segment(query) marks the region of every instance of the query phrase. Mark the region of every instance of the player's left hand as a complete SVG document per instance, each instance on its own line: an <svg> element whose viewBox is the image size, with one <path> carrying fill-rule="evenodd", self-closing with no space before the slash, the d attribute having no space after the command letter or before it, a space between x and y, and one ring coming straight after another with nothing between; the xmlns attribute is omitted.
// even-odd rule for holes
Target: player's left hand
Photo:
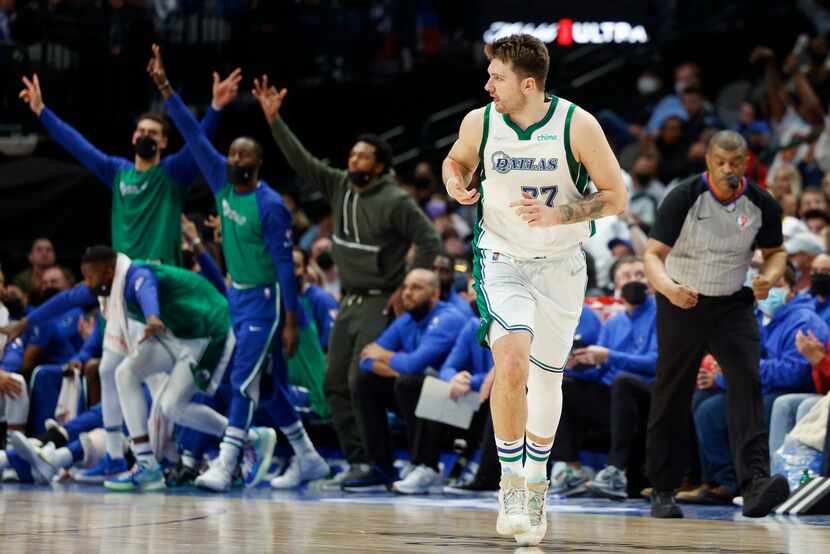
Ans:
<svg viewBox="0 0 830 554"><path fill-rule="evenodd" d="M226 79L222 80L217 72L213 72L212 104L211 105L214 110L219 111L235 99L237 95L239 83L242 79L242 73L240 68L236 68Z"/></svg>
<svg viewBox="0 0 830 554"><path fill-rule="evenodd" d="M608 348L596 345L591 345L574 351L573 355L577 362L586 365L597 365L602 364L608 361L609 354L609 350Z"/></svg>
<svg viewBox="0 0 830 554"><path fill-rule="evenodd" d="M754 276L751 283L753 292L756 299L760 300L767 299L769 291L772 287L773 283L763 275L759 274Z"/></svg>
<svg viewBox="0 0 830 554"><path fill-rule="evenodd" d="M282 333L283 348L288 358L293 356L296 352L299 340L299 331L296 323L289 323L287 320Z"/></svg>
<svg viewBox="0 0 830 554"><path fill-rule="evenodd" d="M12 341L22 335L28 327L28 320L24 317L23 319L10 323L4 326L0 326L0 334L6 335L9 341Z"/></svg>
<svg viewBox="0 0 830 554"><path fill-rule="evenodd" d="M143 343L149 339L165 332L166 328L165 324L156 316L149 316L147 319L143 337L139 342L139 344Z"/></svg>
<svg viewBox="0 0 830 554"><path fill-rule="evenodd" d="M552 207L547 207L543 199L536 199L527 192L522 192L522 200L511 202L509 206L515 209L515 213L525 221L531 227L547 227L556 225L560 223L558 208Z"/></svg>
<svg viewBox="0 0 830 554"><path fill-rule="evenodd" d="M383 360L385 356L390 352L373 341L365 346L361 352L360 356L361 360L368 358L379 360L377 359Z"/></svg>

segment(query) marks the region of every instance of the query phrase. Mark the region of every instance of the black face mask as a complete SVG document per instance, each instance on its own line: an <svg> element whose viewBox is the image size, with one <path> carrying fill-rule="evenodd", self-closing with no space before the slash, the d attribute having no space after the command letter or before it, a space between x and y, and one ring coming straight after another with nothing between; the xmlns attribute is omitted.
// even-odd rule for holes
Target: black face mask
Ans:
<svg viewBox="0 0 830 554"><path fill-rule="evenodd" d="M826 298L830 296L830 274L814 274L811 277L810 295L815 296L820 296Z"/></svg>
<svg viewBox="0 0 830 554"><path fill-rule="evenodd" d="M349 178L354 185L358 187L363 187L369 184L372 178L372 176L369 172L365 171L349 171L348 174Z"/></svg>
<svg viewBox="0 0 830 554"><path fill-rule="evenodd" d="M256 174L256 167L253 165L229 165L226 166L226 175L228 180L231 184L240 186L249 184Z"/></svg>
<svg viewBox="0 0 830 554"><path fill-rule="evenodd" d="M650 174L635 174L637 173L633 174L633 175L639 185L644 186L648 184L651 180L651 178L652 178Z"/></svg>
<svg viewBox="0 0 830 554"><path fill-rule="evenodd" d="M317 264L323 271L327 271L334 266L334 261L332 256L330 252L324 251L319 254L317 258Z"/></svg>
<svg viewBox="0 0 830 554"><path fill-rule="evenodd" d="M639 306L646 302L648 292L646 284L638 281L633 281L623 285L621 292L622 298L629 304L633 306Z"/></svg>
<svg viewBox="0 0 830 554"><path fill-rule="evenodd" d="M134 145L135 153L141 158L145 160L153 160L158 151L158 143L151 137L146 135L139 138Z"/></svg>
<svg viewBox="0 0 830 554"><path fill-rule="evenodd" d="M90 289L92 293L96 296L103 297L108 297L110 293L111 289L111 284L102 283L102 284L96 287Z"/></svg>
<svg viewBox="0 0 830 554"><path fill-rule="evenodd" d="M413 183L416 189L421 190L427 190L432 188L433 184L432 180L428 178L424 177L419 177L414 179Z"/></svg>
<svg viewBox="0 0 830 554"><path fill-rule="evenodd" d="M432 310L431 302L428 300L424 302L415 306L411 309L407 311L415 321L420 321Z"/></svg>
<svg viewBox="0 0 830 554"><path fill-rule="evenodd" d="M3 299L3 303L7 309L9 313L9 318L12 320L19 320L23 318L25 314L25 307L21 299L17 297L12 297L4 300Z"/></svg>
<svg viewBox="0 0 830 554"><path fill-rule="evenodd" d="M454 280L447 281L441 281L440 285L441 287L441 295L443 299L448 298L451 293L453 289Z"/></svg>

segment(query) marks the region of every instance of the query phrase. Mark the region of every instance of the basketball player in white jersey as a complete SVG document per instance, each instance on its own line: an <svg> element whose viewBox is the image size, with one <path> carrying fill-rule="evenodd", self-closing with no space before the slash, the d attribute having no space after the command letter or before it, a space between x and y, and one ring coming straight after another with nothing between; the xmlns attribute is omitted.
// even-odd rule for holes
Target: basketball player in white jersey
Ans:
<svg viewBox="0 0 830 554"><path fill-rule="evenodd" d="M546 466L560 416L562 403L562 377L584 301L587 278L585 258L580 245L591 237L594 219L621 213L628 202L620 167L595 117L565 99L545 95L545 81L550 63L546 45L530 35L512 35L485 46L489 77L485 88L494 101L464 116L457 140L443 164L443 178L449 194L461 204L478 204L478 219L474 233L474 275L481 321L479 340L488 343L495 359L495 382L491 395L491 412L502 471L497 529L500 535L513 535L521 545L537 545L546 533L545 498L548 485ZM480 189L467 190L475 168L479 167ZM589 190L589 180L595 184L596 191Z"/></svg>

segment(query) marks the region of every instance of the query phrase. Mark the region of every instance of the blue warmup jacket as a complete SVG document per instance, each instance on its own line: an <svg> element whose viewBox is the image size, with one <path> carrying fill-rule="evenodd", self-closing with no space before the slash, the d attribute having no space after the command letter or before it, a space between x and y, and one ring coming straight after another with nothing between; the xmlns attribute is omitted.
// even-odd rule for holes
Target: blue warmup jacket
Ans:
<svg viewBox="0 0 830 554"><path fill-rule="evenodd" d="M315 323L319 337L321 347L324 351L327 350L331 330L339 309L337 300L323 288L313 284L309 284L302 293L301 297L303 301L307 302L307 308Z"/></svg>
<svg viewBox="0 0 830 554"><path fill-rule="evenodd" d="M409 313L400 316L386 329L375 342L383 348L396 352L389 361L389 366L400 374L422 373L429 367L440 368L453 346L459 330L465 325L466 319L457 309L445 302L439 301L435 308L420 321L415 321ZM374 359L368 358L360 362L361 371L371 372Z"/></svg>
<svg viewBox="0 0 830 554"><path fill-rule="evenodd" d="M477 332L480 325L480 319L475 316L468 319L455 342L450 353L442 365L439 376L443 381L450 381L459 371L468 371L471 375L470 388L475 391L479 391L486 376L494 364L491 351L481 346L477 338Z"/></svg>
<svg viewBox="0 0 830 554"><path fill-rule="evenodd" d="M631 313L624 311L612 316L603 326L596 344L609 349L609 357L607 362L598 367L579 372L573 372L568 374L577 379L602 383L609 386L620 371L633 374L648 382L653 381L656 371L657 349L656 316L656 303L654 297L650 295L644 304L633 309Z"/></svg>
<svg viewBox="0 0 830 554"><path fill-rule="evenodd" d="M795 340L798 330L802 330L805 334L811 329L821 344L827 344L830 333L827 325L816 312L813 299L808 294L796 296L777 311L769 322L761 331L761 352L760 373L762 394L800 392L815 392L811 365L797 350ZM722 373L716 376L716 381L722 388L726 389L726 382Z"/></svg>

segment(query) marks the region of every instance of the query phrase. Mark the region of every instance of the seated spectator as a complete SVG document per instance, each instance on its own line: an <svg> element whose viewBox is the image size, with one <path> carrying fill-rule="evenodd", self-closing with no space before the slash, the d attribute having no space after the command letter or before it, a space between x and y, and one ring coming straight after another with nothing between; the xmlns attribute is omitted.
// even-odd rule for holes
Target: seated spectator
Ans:
<svg viewBox="0 0 830 554"><path fill-rule="evenodd" d="M815 210L823 212L827 212L830 208L827 197L822 189L816 186L810 186L805 188L804 188L799 198L799 216L803 219L806 213Z"/></svg>
<svg viewBox="0 0 830 554"><path fill-rule="evenodd" d="M428 368L439 369L454 345L459 329L464 326L465 317L448 303L440 301L440 281L432 271L416 269L409 272L404 281L402 291L402 302L405 313L396 319L376 340L365 347L361 354L360 371L353 389L360 412L358 419L365 448L372 467L343 482L343 490L365 490L381 486L389 488L395 480L394 462L387 418L387 408L400 412L407 421L414 421L414 413L403 413L405 404L395 400L417 383L418 391ZM414 429L411 425L408 429L409 445L415 444ZM433 476L437 483L441 477L435 472Z"/></svg>
<svg viewBox="0 0 830 554"><path fill-rule="evenodd" d="M328 344L332 326L337 315L339 307L336 299L328 292L321 287L310 282L308 278L309 262L308 255L298 248L294 248L292 256L294 265L295 275L298 281L298 289L307 312L312 316L323 352L327 352Z"/></svg>
<svg viewBox="0 0 830 554"><path fill-rule="evenodd" d="M650 394L647 384L654 379L657 355L657 344L655 324L656 304L646 281L644 264L640 258L627 257L619 259L614 267L615 292L623 297L625 310L610 318L602 328L597 344L576 349L569 360L564 385L564 404L551 458L566 462L566 466L552 477L551 490L558 494L569 494L582 489L591 478L579 461L580 443L589 428L610 431L612 444L608 468L599 475L594 488L614 498L625 498L627 485L624 473L634 437L644 432ZM576 370L579 366L589 369Z"/></svg>
<svg viewBox="0 0 830 554"><path fill-rule="evenodd" d="M810 270L810 287L808 293L813 299L816 312L825 322L830 328L830 255L826 254L819 254L813 259Z"/></svg>
<svg viewBox="0 0 830 554"><path fill-rule="evenodd" d="M783 445L787 435L796 425L830 389L830 359L827 355L827 348L815 335L811 330L806 333L799 330L796 336L796 347L801 355L808 360L812 368L812 377L816 393L800 393L786 394L779 397L774 402L770 420L769 447L771 456Z"/></svg>
<svg viewBox="0 0 830 554"><path fill-rule="evenodd" d="M657 209L666 193L665 185L657 179L658 159L657 155L652 153L642 153L635 160L631 168L632 187L628 211L637 217L639 221L649 227L653 225L656 215Z"/></svg>
<svg viewBox="0 0 830 554"><path fill-rule="evenodd" d="M686 129L688 139L692 142L697 141L705 130L709 128L722 128L722 124L716 114L713 107L707 103L702 90L699 86L687 86L681 94L681 101L687 114Z"/></svg>
<svg viewBox="0 0 830 554"><path fill-rule="evenodd" d="M780 281L770 290L768 298L758 303L765 322L761 334L760 384L763 395L763 407L759 415L769 425L773 404L778 397L787 393L815 391L810 362L797 350L796 337L800 331L812 332L821 344L826 344L830 333L827 326L815 311L813 299L806 295L797 295L795 289L796 280L794 268L788 267ZM721 391L697 405L694 415L700 449L704 483L695 491L690 492L687 501L711 504L729 504L744 483L737 483L732 457L741 455L742 445L731 443L728 430L728 416L725 391L727 386L723 373L719 372L710 380L698 386Z"/></svg>
<svg viewBox="0 0 830 554"><path fill-rule="evenodd" d="M433 263L432 269L438 277L441 285L441 295L440 300L448 303L455 307L465 316L474 316L473 310L468 300L464 299L454 288L455 282L455 272L453 260L447 254L439 254L435 259Z"/></svg>
<svg viewBox="0 0 830 554"><path fill-rule="evenodd" d="M817 210L808 210L803 214L802 219L806 224L810 232L819 237L824 238L825 231L830 225L830 212ZM825 250L828 244L824 244Z"/></svg>
<svg viewBox="0 0 830 554"><path fill-rule="evenodd" d="M692 63L684 63L677 66L674 71L674 93L666 96L662 98L655 108L647 124L647 128L650 133L655 133L669 117L676 117L684 122L688 117L680 95L689 87L699 87L701 83L700 67L696 64Z"/></svg>
<svg viewBox="0 0 830 554"><path fill-rule="evenodd" d="M805 290L811 286L811 269L813 261L818 255L824 253L825 251L820 239L811 233L799 233L784 241L784 247L788 254L790 262L792 263L796 270L797 281L794 289L798 292Z"/></svg>
<svg viewBox="0 0 830 554"><path fill-rule="evenodd" d="M784 216L795 216L797 213L797 199L801 191L801 177L799 171L791 164L787 163L783 163L775 167L770 169L770 176L768 180L768 190L779 204L781 206Z"/></svg>
<svg viewBox="0 0 830 554"><path fill-rule="evenodd" d="M5 276L2 270L2 266L0 266L0 327L7 325L10 320L8 308L5 306L4 302L6 295ZM1 357L5 348L7 337L0 333L0 355Z"/></svg>
<svg viewBox="0 0 830 554"><path fill-rule="evenodd" d="M54 246L48 238L42 237L34 240L28 258L30 264L29 268L17 274L14 279L14 284L24 292L27 296L31 296L35 292L43 288L42 280L44 271L56 265ZM68 281L72 282L74 279L68 270L62 270L66 276Z"/></svg>

